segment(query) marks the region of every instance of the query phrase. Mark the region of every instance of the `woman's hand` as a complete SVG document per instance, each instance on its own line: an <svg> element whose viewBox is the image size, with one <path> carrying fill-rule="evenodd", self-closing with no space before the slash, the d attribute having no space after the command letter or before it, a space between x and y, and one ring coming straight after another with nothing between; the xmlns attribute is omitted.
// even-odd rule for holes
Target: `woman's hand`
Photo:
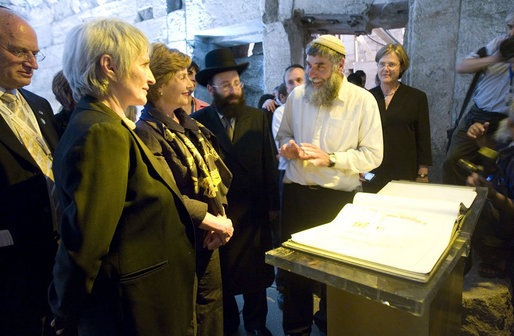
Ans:
<svg viewBox="0 0 514 336"><path fill-rule="evenodd" d="M223 228L223 229L216 233L222 237L223 239L223 244L225 244L229 241L233 234L234 230L231 220L225 216L218 215L216 218L220 221L222 222Z"/></svg>
<svg viewBox="0 0 514 336"><path fill-rule="evenodd" d="M208 231L207 233L206 231L204 238L203 247L209 249L209 250L213 250L220 247L220 246L224 245L223 240L218 234L213 231Z"/></svg>
<svg viewBox="0 0 514 336"><path fill-rule="evenodd" d="M224 245L229 241L233 234L234 229L231 220L225 216L220 215L216 216L212 215L213 214L207 212L202 222L199 227L199 228L203 229L207 231L212 231L219 236Z"/></svg>
<svg viewBox="0 0 514 336"><path fill-rule="evenodd" d="M429 182L428 177L428 166L424 165L419 165L418 168L418 173L415 181L418 182L427 183Z"/></svg>

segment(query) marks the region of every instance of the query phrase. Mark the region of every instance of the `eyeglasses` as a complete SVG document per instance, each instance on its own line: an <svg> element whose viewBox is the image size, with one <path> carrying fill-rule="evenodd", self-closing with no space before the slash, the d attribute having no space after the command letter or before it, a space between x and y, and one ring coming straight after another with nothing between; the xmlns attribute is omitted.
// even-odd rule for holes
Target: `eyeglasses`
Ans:
<svg viewBox="0 0 514 336"><path fill-rule="evenodd" d="M32 56L33 57L35 58L37 62L39 62L43 61L46 57L46 55L40 51L31 51L24 48L15 48L2 46L0 45L3 49L7 51L19 59L25 61L30 60Z"/></svg>
<svg viewBox="0 0 514 336"><path fill-rule="evenodd" d="M379 62L378 65L379 68L383 68L387 67L390 68L394 68L400 66L400 64L392 62Z"/></svg>
<svg viewBox="0 0 514 336"><path fill-rule="evenodd" d="M213 85L211 86L215 88L219 88L223 91L227 92L232 88L236 89L239 88L243 88L244 86L244 82L240 81L242 82L229 83L225 83L220 85Z"/></svg>

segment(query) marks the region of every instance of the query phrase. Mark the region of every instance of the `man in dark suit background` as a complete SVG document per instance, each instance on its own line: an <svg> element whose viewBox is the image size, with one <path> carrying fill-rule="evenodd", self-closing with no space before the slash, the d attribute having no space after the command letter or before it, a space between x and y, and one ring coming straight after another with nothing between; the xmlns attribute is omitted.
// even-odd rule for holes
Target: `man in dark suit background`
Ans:
<svg viewBox="0 0 514 336"><path fill-rule="evenodd" d="M243 314L244 326L249 335L272 335L265 325L267 312L266 289L273 281L274 275L272 267L265 264L264 257L265 251L271 249L271 238L270 219L278 215L277 179L278 173L273 144L267 119L262 111L245 105L243 89L244 83L240 81L239 74L248 67L248 63L236 64L234 57L229 49L216 49L206 54L206 67L196 75L197 82L206 87L213 99L212 105L191 115L216 135L221 148L220 156L233 174L233 180L227 196L228 200L227 216L232 220L234 227L234 235L226 245L220 248L224 304L224 323L225 335L230 335L237 331L240 322L238 310L234 295L243 294L244 302Z"/></svg>
<svg viewBox="0 0 514 336"><path fill-rule="evenodd" d="M52 155L58 140L51 107L46 100L21 88L30 84L34 70L38 69L38 61L44 57L39 51L36 34L27 22L6 7L0 7L0 203L0 335L41 335L44 318L48 312L47 293L56 246L54 231L53 204L50 197L53 176L51 171Z"/></svg>

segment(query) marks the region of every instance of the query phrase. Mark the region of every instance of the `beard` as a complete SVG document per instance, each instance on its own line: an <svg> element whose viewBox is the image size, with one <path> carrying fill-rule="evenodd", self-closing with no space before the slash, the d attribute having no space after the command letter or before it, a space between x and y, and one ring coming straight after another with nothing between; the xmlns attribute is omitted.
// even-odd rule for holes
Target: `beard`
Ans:
<svg viewBox="0 0 514 336"><path fill-rule="evenodd" d="M243 113L246 106L246 102L245 97L243 92L239 95L234 94L230 94L224 97L218 94L215 89L213 92L213 104L216 108L218 112L228 118L237 118ZM231 102L234 97L238 100L235 102Z"/></svg>
<svg viewBox="0 0 514 336"><path fill-rule="evenodd" d="M343 75L336 71L332 71L330 77L326 80L324 80L321 86L317 88L313 86L311 81L306 74L305 85L305 97L307 101L315 106L319 107L324 106L328 107L332 105L333 102L338 95L341 84L343 80Z"/></svg>

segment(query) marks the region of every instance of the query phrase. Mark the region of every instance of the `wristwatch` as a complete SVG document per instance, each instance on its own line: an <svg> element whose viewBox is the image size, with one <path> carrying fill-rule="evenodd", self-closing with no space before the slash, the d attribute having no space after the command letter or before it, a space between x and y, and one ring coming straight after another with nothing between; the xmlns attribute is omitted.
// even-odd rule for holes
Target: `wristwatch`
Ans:
<svg viewBox="0 0 514 336"><path fill-rule="evenodd" d="M329 162L328 167L332 167L335 166L336 162L336 157L334 153L330 153L328 154L329 156Z"/></svg>

